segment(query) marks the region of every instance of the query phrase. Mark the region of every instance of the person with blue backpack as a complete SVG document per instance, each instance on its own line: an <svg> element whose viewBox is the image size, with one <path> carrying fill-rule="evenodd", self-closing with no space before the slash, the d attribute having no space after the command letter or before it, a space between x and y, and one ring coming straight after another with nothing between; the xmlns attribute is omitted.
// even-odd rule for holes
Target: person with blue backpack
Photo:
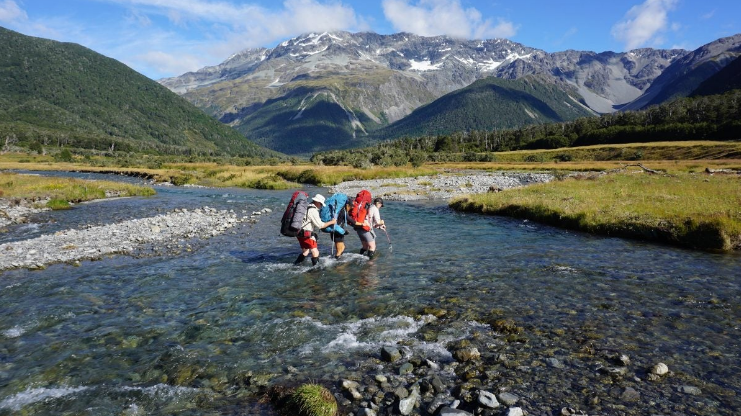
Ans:
<svg viewBox="0 0 741 416"><path fill-rule="evenodd" d="M347 212L351 203L346 194L340 193L336 193L326 199L325 204L320 211L320 216L322 221L336 220L336 223L321 230L329 233L336 249L335 259L339 259L345 249L344 237L347 233L344 227L347 222Z"/></svg>

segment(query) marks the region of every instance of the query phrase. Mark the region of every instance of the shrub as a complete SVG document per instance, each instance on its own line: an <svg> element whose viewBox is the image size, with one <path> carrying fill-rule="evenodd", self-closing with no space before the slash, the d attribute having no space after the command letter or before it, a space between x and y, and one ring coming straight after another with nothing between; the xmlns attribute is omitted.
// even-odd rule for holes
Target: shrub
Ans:
<svg viewBox="0 0 741 416"><path fill-rule="evenodd" d="M337 403L335 398L327 388L317 384L310 383L302 385L296 389L290 399L291 404L301 416L334 416L337 412Z"/></svg>
<svg viewBox="0 0 741 416"><path fill-rule="evenodd" d="M55 159L62 162L72 162L73 158L72 153L67 149L63 149L60 153L55 156Z"/></svg>
<svg viewBox="0 0 741 416"><path fill-rule="evenodd" d="M43 154L43 148L42 144L37 141L35 141L29 146L29 150L31 151L35 151L38 155Z"/></svg>
<svg viewBox="0 0 741 416"><path fill-rule="evenodd" d="M68 201L61 199L51 199L51 200L47 202L46 206L51 209L54 210L60 210L68 209L72 208Z"/></svg>
<svg viewBox="0 0 741 416"><path fill-rule="evenodd" d="M530 154L532 155L527 155L524 159L525 162L541 162L541 163L545 161L544 156L541 154Z"/></svg>

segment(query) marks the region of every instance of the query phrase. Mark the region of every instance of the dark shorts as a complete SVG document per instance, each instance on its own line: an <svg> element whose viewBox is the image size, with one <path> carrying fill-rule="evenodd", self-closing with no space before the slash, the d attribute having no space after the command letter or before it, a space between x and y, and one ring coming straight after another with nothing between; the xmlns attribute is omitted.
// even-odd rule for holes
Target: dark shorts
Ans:
<svg viewBox="0 0 741 416"><path fill-rule="evenodd" d="M363 242L369 243L375 241L375 233L372 231L368 231L361 229L356 229L356 231L362 243Z"/></svg>
<svg viewBox="0 0 741 416"><path fill-rule="evenodd" d="M334 242L344 242L344 240L345 234L341 234L336 232L333 232L329 234L331 238Z"/></svg>

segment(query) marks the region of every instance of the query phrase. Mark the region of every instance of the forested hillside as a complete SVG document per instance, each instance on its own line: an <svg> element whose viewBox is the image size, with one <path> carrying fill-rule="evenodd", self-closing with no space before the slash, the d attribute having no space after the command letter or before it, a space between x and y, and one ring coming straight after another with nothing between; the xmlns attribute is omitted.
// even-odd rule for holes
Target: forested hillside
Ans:
<svg viewBox="0 0 741 416"><path fill-rule="evenodd" d="M38 146L49 146L162 154L179 154L272 156L276 153L255 145L237 132L213 119L168 89L132 70L123 64L76 44L64 43L25 36L0 27L0 135L1 145Z"/></svg>
<svg viewBox="0 0 741 416"><path fill-rule="evenodd" d="M556 85L534 76L529 76L514 80L491 77L477 81L469 86L445 95L431 103L415 110L408 116L373 134L375 139L386 139L406 136L413 137L435 134L448 134L459 131L509 129L535 124L542 124L572 120L594 114L591 110Z"/></svg>
<svg viewBox="0 0 741 416"><path fill-rule="evenodd" d="M316 154L313 158L315 162L330 165L350 164L357 166L366 166L372 164L391 164L402 165L410 162L414 164L426 161L474 161L493 160L494 156L491 152L525 149L546 149L603 144L639 143L664 141L715 140L741 140L741 90L737 89L723 94L679 99L672 102L640 111L629 111L588 118L581 118L570 122L536 125L508 130L459 132L449 135L428 136L401 139L370 148Z"/></svg>

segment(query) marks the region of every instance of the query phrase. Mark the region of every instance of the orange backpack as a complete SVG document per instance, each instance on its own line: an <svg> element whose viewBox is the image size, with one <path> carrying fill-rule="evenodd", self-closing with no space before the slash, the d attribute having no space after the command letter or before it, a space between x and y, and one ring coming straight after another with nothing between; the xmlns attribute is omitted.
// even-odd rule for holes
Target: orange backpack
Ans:
<svg viewBox="0 0 741 416"><path fill-rule="evenodd" d="M364 224L370 206L372 202L372 197L370 192L366 190L361 190L354 199L350 210L347 216L347 223L357 229L361 229L368 231L370 230L370 226Z"/></svg>

